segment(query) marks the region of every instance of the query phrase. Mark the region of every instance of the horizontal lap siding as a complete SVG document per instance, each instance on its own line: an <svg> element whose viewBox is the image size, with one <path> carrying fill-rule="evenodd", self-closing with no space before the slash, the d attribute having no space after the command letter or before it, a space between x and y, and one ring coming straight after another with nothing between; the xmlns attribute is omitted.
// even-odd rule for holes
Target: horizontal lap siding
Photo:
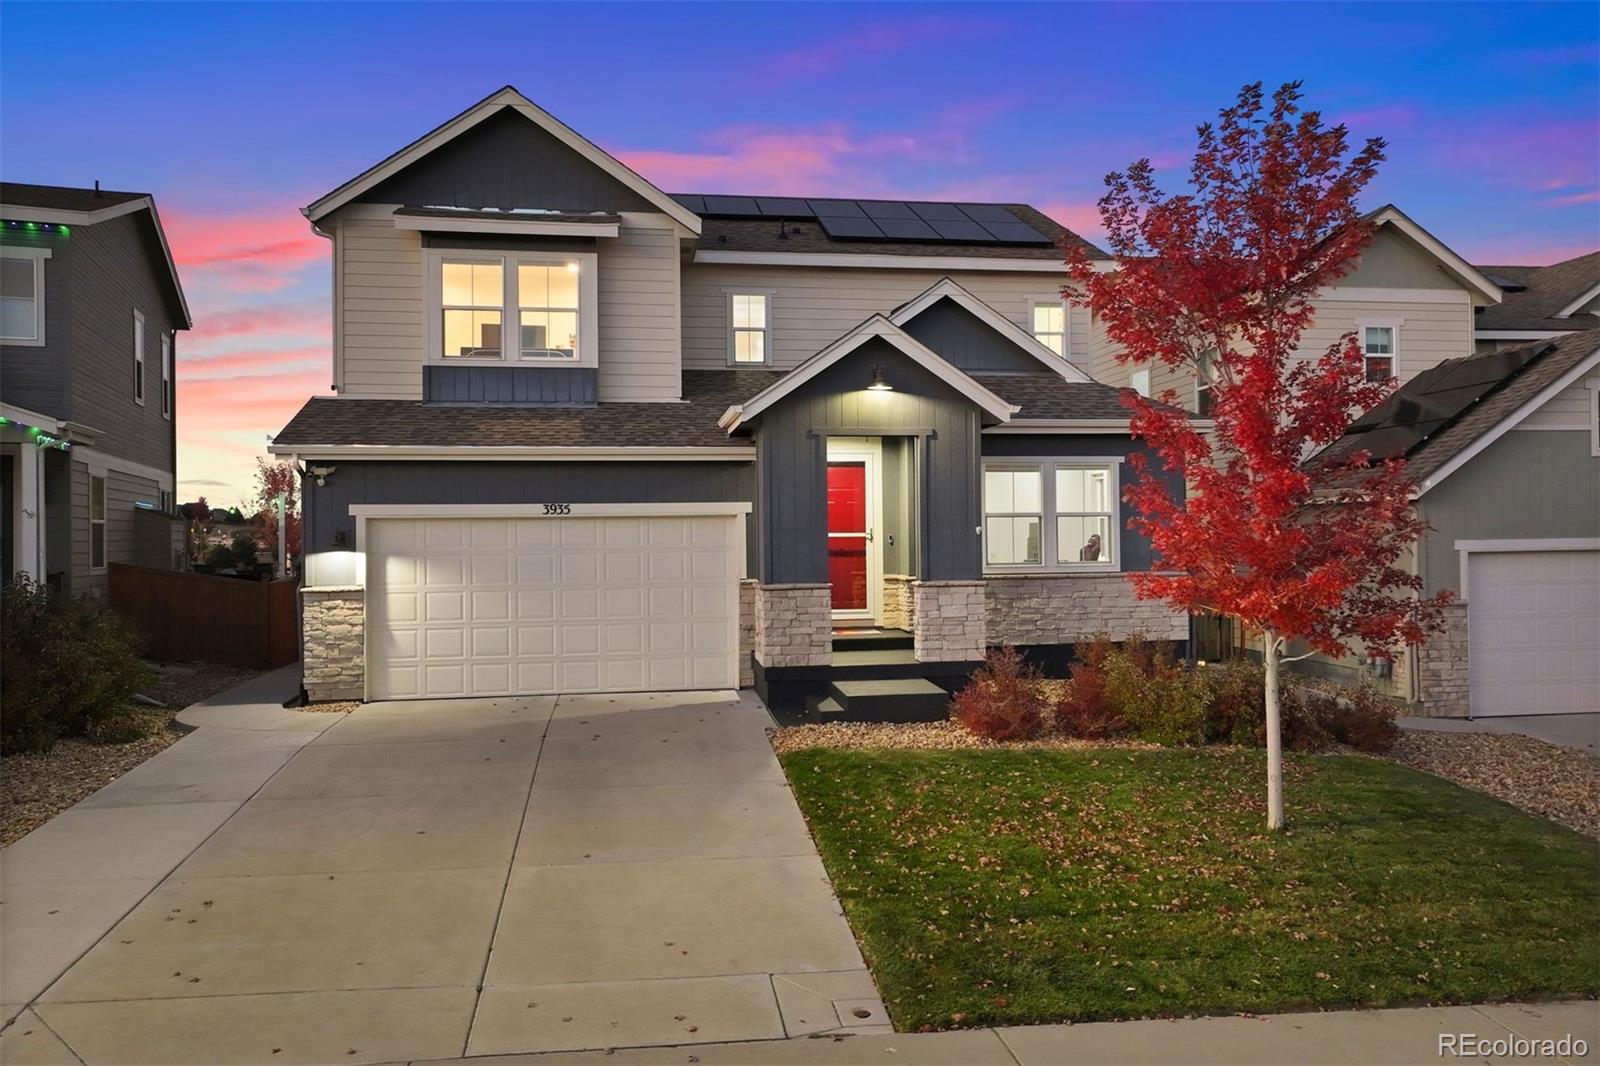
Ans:
<svg viewBox="0 0 1600 1066"><path fill-rule="evenodd" d="M52 256L44 261L44 344L37 346L9 345L0 343L0 395L6 403L61 419L72 418L67 382L70 369L70 276L74 250L72 236L20 229L4 231L3 242L7 247L48 249Z"/></svg>
<svg viewBox="0 0 1600 1066"><path fill-rule="evenodd" d="M1473 353L1473 316L1471 306L1459 291L1440 290L1438 300L1422 297L1404 302L1328 299L1318 301L1315 321L1302 336L1299 354L1313 359L1339 340L1343 333L1356 330L1361 321L1399 322L1395 374L1402 383L1446 359L1461 357Z"/></svg>
<svg viewBox="0 0 1600 1066"><path fill-rule="evenodd" d="M136 510L135 502L157 504L160 498L160 486L152 480L113 469L106 471L106 562L123 562L170 569L173 565L171 520ZM71 589L73 593L104 597L107 584L106 571L90 572L89 480L91 468L81 463L73 463L71 475L72 520L71 541Z"/></svg>
<svg viewBox="0 0 1600 1066"><path fill-rule="evenodd" d="M1588 429L1592 418L1591 397L1592 390L1580 380L1567 387L1526 418L1517 428L1527 430L1570 429Z"/></svg>
<svg viewBox="0 0 1600 1066"><path fill-rule="evenodd" d="M417 399L423 394L421 370L424 349L423 260L420 234L396 229L391 218L370 216L368 212L351 212L338 222L335 296L337 375L343 395L351 397Z"/></svg>
<svg viewBox="0 0 1600 1066"><path fill-rule="evenodd" d="M872 315L889 312L948 276L1025 330L1030 328L1031 299L1051 297L1065 283L1065 275L1052 273L948 272L893 269L850 269L803 267L749 267L715 264L697 264L686 267L683 278L683 364L690 368L718 368L728 365L728 291L772 291L770 344L772 364L783 370L797 365ZM1090 352L1087 310L1075 307L1069 310L1071 359L1086 369Z"/></svg>
<svg viewBox="0 0 1600 1066"><path fill-rule="evenodd" d="M602 401L674 401L680 398L679 261L678 237L666 215L625 213L618 238L601 238L599 257L599 396Z"/></svg>

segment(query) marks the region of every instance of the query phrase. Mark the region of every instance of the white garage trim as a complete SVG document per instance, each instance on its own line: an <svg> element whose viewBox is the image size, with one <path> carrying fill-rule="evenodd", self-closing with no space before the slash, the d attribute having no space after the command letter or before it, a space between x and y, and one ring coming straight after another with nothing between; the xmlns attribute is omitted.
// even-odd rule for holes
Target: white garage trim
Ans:
<svg viewBox="0 0 1600 1066"><path fill-rule="evenodd" d="M692 502L688 503L581 503L560 504L571 509L558 514L548 512L546 503L461 505L457 504L422 505L410 504L357 504L349 506L349 514L355 517L425 518L472 517L562 518L589 517L628 517L653 516L674 517L743 515L752 512L753 504L746 502Z"/></svg>
<svg viewBox="0 0 1600 1066"><path fill-rule="evenodd" d="M1538 539L1477 540L1457 540L1454 545L1460 556L1459 569L1458 598L1462 603L1470 599L1469 562L1472 553L1496 553L1542 551L1577 551L1600 550L1600 538L1544 538Z"/></svg>

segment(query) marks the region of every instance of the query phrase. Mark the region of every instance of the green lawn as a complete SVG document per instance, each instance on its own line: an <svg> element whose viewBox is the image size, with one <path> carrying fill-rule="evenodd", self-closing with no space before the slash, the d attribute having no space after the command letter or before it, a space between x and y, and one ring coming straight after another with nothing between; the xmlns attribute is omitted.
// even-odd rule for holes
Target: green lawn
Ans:
<svg viewBox="0 0 1600 1066"><path fill-rule="evenodd" d="M1378 760L1341 756L1291 758L1288 766L1289 834L1274 837L1263 830L1264 758L1248 750L871 752L813 749L790 753L782 760L894 1020L903 1029L1595 994L1600 987L1600 846L1587 838L1431 776Z"/></svg>

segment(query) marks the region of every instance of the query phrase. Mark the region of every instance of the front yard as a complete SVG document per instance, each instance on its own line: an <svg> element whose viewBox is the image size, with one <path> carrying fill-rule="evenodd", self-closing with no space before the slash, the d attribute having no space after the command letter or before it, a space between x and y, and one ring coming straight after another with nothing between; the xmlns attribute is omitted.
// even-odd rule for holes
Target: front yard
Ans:
<svg viewBox="0 0 1600 1066"><path fill-rule="evenodd" d="M1092 746L1081 750L873 751L814 748L785 751L782 761L897 1027L903 1029L1591 995L1600 990L1600 844L1427 774L1360 756L1291 756L1287 762L1290 833L1275 837L1264 832L1264 757L1259 751L1231 748L1152 750Z"/></svg>

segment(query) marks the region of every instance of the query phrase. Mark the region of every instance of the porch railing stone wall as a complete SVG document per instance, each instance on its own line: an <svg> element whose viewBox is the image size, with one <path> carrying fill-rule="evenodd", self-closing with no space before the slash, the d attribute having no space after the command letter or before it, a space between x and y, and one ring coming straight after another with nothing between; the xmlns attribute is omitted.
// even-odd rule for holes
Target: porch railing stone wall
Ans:
<svg viewBox="0 0 1600 1066"><path fill-rule="evenodd" d="M763 584L756 587L754 600L755 650L757 659L766 667L819 666L831 663L832 646L831 589L827 583L817 584Z"/></svg>
<svg viewBox="0 0 1600 1066"><path fill-rule="evenodd" d="M883 628L912 631L915 616L914 599L914 585L916 580L912 575L886 574L883 578L880 624Z"/></svg>
<svg viewBox="0 0 1600 1066"><path fill-rule="evenodd" d="M1125 574L992 575L987 581L985 599L988 640L993 644L1032 645L1073 644L1091 640L1100 634L1118 642L1138 633L1152 640L1184 641L1188 639L1188 615L1156 600L1138 600Z"/></svg>
<svg viewBox="0 0 1600 1066"><path fill-rule="evenodd" d="M918 581L913 584L913 626L915 657L918 662L950 662L979 660L985 656L987 643L985 617L985 581Z"/></svg>

